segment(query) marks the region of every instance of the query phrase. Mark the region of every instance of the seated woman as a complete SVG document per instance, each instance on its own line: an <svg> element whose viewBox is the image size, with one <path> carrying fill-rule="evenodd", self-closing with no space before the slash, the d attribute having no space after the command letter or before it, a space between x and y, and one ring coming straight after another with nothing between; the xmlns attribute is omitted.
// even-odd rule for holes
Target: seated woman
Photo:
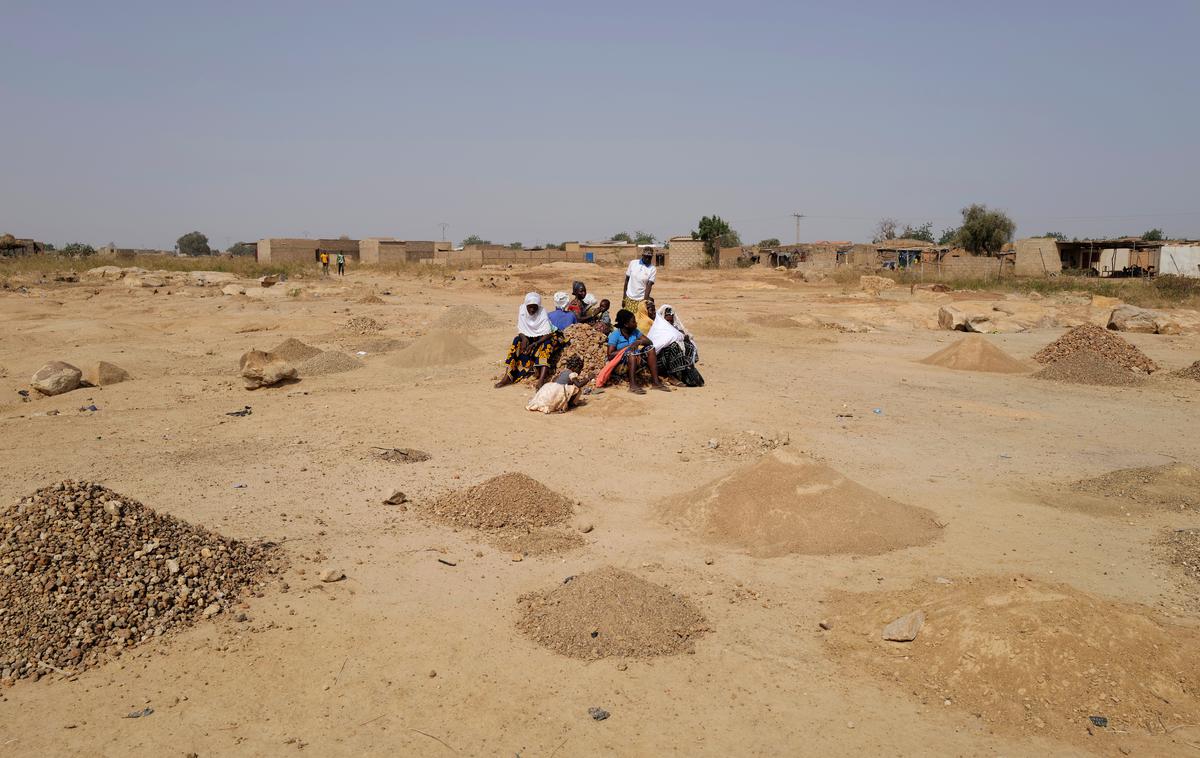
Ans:
<svg viewBox="0 0 1200 758"><path fill-rule="evenodd" d="M575 313L565 309L569 302L570 298L568 294L560 291L554 294L555 310L549 313L548 317L552 325L560 331L565 330L567 327L577 323L577 318Z"/></svg>
<svg viewBox="0 0 1200 758"><path fill-rule="evenodd" d="M541 296L535 292L529 292L518 312L517 328L519 333L513 340L506 361L506 373L494 387L500 388L530 376L537 376L536 388L540 388L547 381L551 368L556 362L566 341L562 333L553 327L541 302Z"/></svg>
<svg viewBox="0 0 1200 758"><path fill-rule="evenodd" d="M635 313L637 328L644 334L648 333L656 317L656 308L654 298L648 297L639 302L637 310Z"/></svg>
<svg viewBox="0 0 1200 758"><path fill-rule="evenodd" d="M602 333L607 334L612 331L612 322L609 314L610 304L607 299L597 301L594 294L586 294L583 300L584 308L584 314L580 321L591 325Z"/></svg>
<svg viewBox="0 0 1200 758"><path fill-rule="evenodd" d="M672 306L664 304L659 310L653 325L647 334L657 354L658 368L661 375L672 379L688 387L700 387L704 385L704 379L695 366L698 360L698 350L692 337L684 327L682 321L676 314Z"/></svg>
<svg viewBox="0 0 1200 758"><path fill-rule="evenodd" d="M610 362L620 350L625 349L624 359L615 373L628 376L629 390L636 394L646 394L638 384L637 375L638 369L644 365L648 368L653 388L666 392L670 391L662 382L658 374L657 358L650 339L637 330L634 314L622 308L616 315L616 326L610 334L608 340L608 358Z"/></svg>
<svg viewBox="0 0 1200 758"><path fill-rule="evenodd" d="M527 405L527 410L538 411L544 413L565 412L579 401L581 390L593 377L580 375L584 365L581 356L572 356L565 361L565 367L554 380L543 385L535 394Z"/></svg>
<svg viewBox="0 0 1200 758"><path fill-rule="evenodd" d="M573 312L580 321L584 321L587 308L586 299L588 295L586 287L584 283L580 281L574 281L572 284L572 296L565 310Z"/></svg>

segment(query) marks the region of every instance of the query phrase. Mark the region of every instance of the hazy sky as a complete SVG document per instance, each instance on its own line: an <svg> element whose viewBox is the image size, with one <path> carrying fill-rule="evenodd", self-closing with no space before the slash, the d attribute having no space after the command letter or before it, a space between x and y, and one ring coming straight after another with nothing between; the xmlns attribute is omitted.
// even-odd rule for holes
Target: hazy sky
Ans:
<svg viewBox="0 0 1200 758"><path fill-rule="evenodd" d="M1054 230L1080 236L1133 233L1160 226L1170 235L1200 237L1200 1L980 2L422 2L0 2L0 231L51 241L169 248L182 233L198 228L218 246L268 236L384 236L436 240L445 221L454 241L474 233L497 242L605 238L617 231L643 229L662 237L689 232L703 214L720 213L750 242L766 237L794 238L793 212L803 212L802 238L865 240L880 216L952 227L962 205L980 201L1010 211L1022 236Z"/></svg>

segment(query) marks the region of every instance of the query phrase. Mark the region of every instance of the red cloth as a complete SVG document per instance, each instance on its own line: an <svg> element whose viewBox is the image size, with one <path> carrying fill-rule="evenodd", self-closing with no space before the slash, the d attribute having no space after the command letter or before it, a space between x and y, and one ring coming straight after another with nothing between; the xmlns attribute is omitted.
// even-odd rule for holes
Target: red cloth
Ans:
<svg viewBox="0 0 1200 758"><path fill-rule="evenodd" d="M595 380L595 387L600 388L606 384L612 373L619 364L628 348L621 348L616 354L601 370L598 374Z"/></svg>

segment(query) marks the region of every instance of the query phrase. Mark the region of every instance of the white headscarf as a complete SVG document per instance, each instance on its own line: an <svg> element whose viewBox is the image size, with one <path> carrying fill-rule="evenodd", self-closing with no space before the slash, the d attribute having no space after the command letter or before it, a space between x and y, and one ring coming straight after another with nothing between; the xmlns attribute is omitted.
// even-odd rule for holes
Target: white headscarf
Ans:
<svg viewBox="0 0 1200 758"><path fill-rule="evenodd" d="M687 330L678 314L672 306L668 304L665 304L656 310L656 313L660 312L665 315L667 311L670 311L674 321L673 326L679 331L686 336L691 336L689 331Z"/></svg>
<svg viewBox="0 0 1200 758"><path fill-rule="evenodd" d="M567 292L559 291L554 294L553 300L557 309L565 309L570 301L570 296Z"/></svg>
<svg viewBox="0 0 1200 758"><path fill-rule="evenodd" d="M519 333L527 337L534 338L547 335L553 330L545 310L542 306L540 294L531 292L526 295L523 304L519 307L517 326ZM529 315L526 306L531 304L537 305L537 311L535 315Z"/></svg>
<svg viewBox="0 0 1200 758"><path fill-rule="evenodd" d="M654 347L655 353L660 352L668 346L675 343L684 341L684 333L665 319L665 311L671 307L665 304L656 309L656 316L647 334Z"/></svg>
<svg viewBox="0 0 1200 758"><path fill-rule="evenodd" d="M598 301L595 295L589 292L583 299L583 304L589 307L595 305Z"/></svg>

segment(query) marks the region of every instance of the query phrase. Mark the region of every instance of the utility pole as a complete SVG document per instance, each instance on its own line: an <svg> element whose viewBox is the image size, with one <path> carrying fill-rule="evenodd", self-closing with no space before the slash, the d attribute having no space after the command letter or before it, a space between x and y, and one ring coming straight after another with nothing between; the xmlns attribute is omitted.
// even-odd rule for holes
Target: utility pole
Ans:
<svg viewBox="0 0 1200 758"><path fill-rule="evenodd" d="M439 224L441 228L442 232L441 241L446 241L446 231L448 224L444 222Z"/></svg>
<svg viewBox="0 0 1200 758"><path fill-rule="evenodd" d="M800 222L803 217L804 219L804 214L798 213L792 213L793 217L795 218L796 228L796 245L800 244Z"/></svg>

